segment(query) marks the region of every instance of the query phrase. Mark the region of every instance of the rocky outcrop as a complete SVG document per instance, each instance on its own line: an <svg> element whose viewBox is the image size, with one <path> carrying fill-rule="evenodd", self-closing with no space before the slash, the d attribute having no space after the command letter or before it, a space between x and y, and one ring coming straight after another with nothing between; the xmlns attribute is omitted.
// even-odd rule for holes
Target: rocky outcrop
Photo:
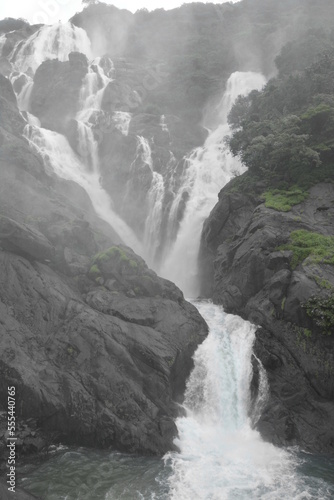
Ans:
<svg viewBox="0 0 334 500"><path fill-rule="evenodd" d="M257 426L265 438L278 445L299 445L308 451L334 453L334 410L333 397L334 343L333 326L324 331L317 319L305 306L312 297L327 299L334 291L334 268L320 259L304 258L297 261L291 248L286 249L292 232L302 230L327 236L333 235L334 199L334 187L330 184L319 184L311 189L307 199L287 212L280 212L266 207L261 196L234 192L228 184L219 195L219 202L204 225L201 253L202 273L211 272L212 280L203 280L203 294L212 295L214 301L223 305L227 312L238 314L259 326L253 351L266 369L270 387L270 396ZM252 384L255 391L257 383L256 369L257 362L254 357L255 374Z"/></svg>
<svg viewBox="0 0 334 500"><path fill-rule="evenodd" d="M194 307L185 301L181 292L171 283L158 277L132 250L124 246L110 226L98 218L86 193L75 183L59 179L45 170L43 162L20 134L25 123L16 107L16 100L7 79L0 78L0 97L9 110L0 130L6 140L0 143L0 381L0 413L5 416L8 386L16 386L16 415L20 426L18 430L18 454L39 451L54 441L86 446L111 447L130 452L161 454L172 448L176 430L174 421L192 365L192 356L198 344L203 341L207 333L207 326ZM0 448L4 459L6 421L0 419Z"/></svg>
<svg viewBox="0 0 334 500"><path fill-rule="evenodd" d="M38 500L38 497L26 492L20 488L15 488L15 493L9 492L8 489L8 485L4 483L0 482L0 496L2 500L11 500L14 495L17 500Z"/></svg>
<svg viewBox="0 0 334 500"><path fill-rule="evenodd" d="M77 52L73 52L69 54L69 61L63 62L56 60L48 60L42 63L37 70L34 76L34 84L31 96L31 110L33 114L39 118L43 127L62 133L66 133L70 121L75 115L78 109L79 96L82 82L88 70L88 61L85 55Z"/></svg>

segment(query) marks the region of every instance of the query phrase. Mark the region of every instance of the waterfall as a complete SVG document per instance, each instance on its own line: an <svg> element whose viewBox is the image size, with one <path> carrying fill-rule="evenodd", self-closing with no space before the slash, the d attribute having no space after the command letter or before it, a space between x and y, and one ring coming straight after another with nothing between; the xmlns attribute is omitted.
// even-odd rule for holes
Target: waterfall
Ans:
<svg viewBox="0 0 334 500"><path fill-rule="evenodd" d="M30 109L30 101L31 95L33 88L33 83L32 79L29 79L22 89L20 93L17 97L18 106L21 111L29 111Z"/></svg>
<svg viewBox="0 0 334 500"><path fill-rule="evenodd" d="M264 498L273 500L279 498L295 498L297 483L291 481L295 467L290 454L262 441L259 433L252 428L250 410L251 406L250 389L252 374L252 347L255 337L255 327L237 316L226 315L220 307L209 303L196 303L198 309L209 325L209 336L198 349L194 357L195 367L187 384L184 406L187 415L176 419L179 435L176 443L181 453L169 453L164 460L171 465L173 472L169 480L171 500L212 500ZM260 384L260 393L257 400L265 400L267 387L265 383Z"/></svg>
<svg viewBox="0 0 334 500"><path fill-rule="evenodd" d="M145 224L144 245L147 260L149 266L154 268L156 263L157 253L160 242L160 234L162 221L163 201L165 193L165 189L163 176L157 172L153 172L153 177L151 187L148 194L149 214L147 217Z"/></svg>
<svg viewBox="0 0 334 500"><path fill-rule="evenodd" d="M113 113L113 120L117 129L120 130L123 135L128 136L129 130L130 125L132 117L131 113L122 111L117 111Z"/></svg>
<svg viewBox="0 0 334 500"><path fill-rule="evenodd" d="M163 132L165 132L169 133L169 129L167 123L166 124L166 119L165 115L161 115L160 122L160 126Z"/></svg>
<svg viewBox="0 0 334 500"><path fill-rule="evenodd" d="M69 22L66 23L58 23L51 26L43 26L26 40L22 45L18 44L11 54L11 62L24 73L31 71L34 73L43 61L50 59L57 59L61 61L66 61L70 52L76 51L83 53L91 60L91 45L88 36L84 30L75 26Z"/></svg>
<svg viewBox="0 0 334 500"><path fill-rule="evenodd" d="M160 243L161 230L163 207L163 201L165 193L165 185L163 176L154 170L151 147L147 139L141 136L138 136L138 145L141 157L142 163L148 165L152 173L152 179L150 189L148 193L148 215L145 222L144 241L144 246L145 258L150 266L154 268L156 263L157 253Z"/></svg>
<svg viewBox="0 0 334 500"><path fill-rule="evenodd" d="M142 253L142 246L133 232L127 225L114 211L111 207L111 203L108 193L100 186L99 174L96 172L89 172L74 152L64 136L56 132L34 126L28 125L25 128L25 135L32 145L41 155L46 163L58 176L67 180L71 180L75 182L85 189L89 196L96 212L101 218L110 224L124 242L134 249L138 253Z"/></svg>
<svg viewBox="0 0 334 500"><path fill-rule="evenodd" d="M161 268L160 273L167 278L175 282L184 292L188 296L197 296L199 289L197 270L197 263L202 227L204 222L217 202L217 196L221 188L229 182L233 176L243 173L245 169L238 160L232 156L224 139L231 133L227 120L228 113L238 95L245 95L254 89L261 89L265 83L265 79L261 74L250 72L235 72L229 78L223 98L213 112L217 125L210 133L203 147L196 148L188 157L182 183L171 211L171 216L177 212L180 202L188 199L185 210L175 242L170 253Z"/></svg>
<svg viewBox="0 0 334 500"><path fill-rule="evenodd" d="M78 151L83 160L88 168L92 169L94 172L99 173L99 163L98 144L95 138L93 129L94 125L94 116L101 115L101 105L105 88L112 80L105 74L104 69L100 66L101 58L98 58L91 63L89 67L81 88L79 102L79 110L77 114L76 119L78 126L77 132L78 144ZM110 68L114 68L112 61L108 59Z"/></svg>
<svg viewBox="0 0 334 500"><path fill-rule="evenodd" d="M7 39L6 35L1 35L0 38L0 58L2 55L3 48L6 43Z"/></svg>
<svg viewBox="0 0 334 500"><path fill-rule="evenodd" d="M96 59L91 62L80 92L79 105L79 110L76 117L77 125L78 152L80 157L74 152L64 135L40 127L39 120L28 112L31 91L33 84L31 77L25 74L26 82L18 96L18 106L28 123L24 130L24 134L32 147L40 153L44 160L46 167L60 177L78 183L88 194L96 212L102 219L109 223L123 241L134 249L137 253L142 253L142 245L134 233L112 208L112 203L108 194L101 186L100 179L98 148L98 144L94 135L94 118L102 113L101 106L104 90L111 80L114 68L112 61L106 57ZM67 61L69 52L76 50L90 56L90 42L85 31L74 26L70 23L63 24L59 23L53 26L44 26L28 39L18 50L14 50L14 54L12 58L19 73L13 73L11 77L12 84L28 70L35 71L42 62L49 58L57 58L61 61Z"/></svg>

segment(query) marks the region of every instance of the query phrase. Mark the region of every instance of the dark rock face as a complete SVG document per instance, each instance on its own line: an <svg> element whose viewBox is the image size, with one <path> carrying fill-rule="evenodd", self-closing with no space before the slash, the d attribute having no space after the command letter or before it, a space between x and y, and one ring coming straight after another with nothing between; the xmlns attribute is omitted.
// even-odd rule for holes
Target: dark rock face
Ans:
<svg viewBox="0 0 334 500"><path fill-rule="evenodd" d="M172 448L176 430L174 419L178 412L176 403L182 399L185 383L192 367L192 356L198 344L203 341L207 333L207 326L194 307L186 302L175 285L158 277L132 250L120 245L119 239L111 228L97 217L85 192L77 184L59 179L47 172L40 157L32 151L21 134L25 122L17 110L15 97L7 80L0 77L0 97L9 110L0 132L5 139L0 144L0 365L0 413L6 411L7 387L14 385L17 389L17 417L20 424L18 450L20 454L39 451L48 444L61 441L72 444L115 448L130 452L161 454ZM5 445L5 433L1 431L0 450Z"/></svg>
<svg viewBox="0 0 334 500"><path fill-rule="evenodd" d="M23 490L19 488L15 488L15 493L9 492L8 489L8 485L2 482L0 482L0 496L2 500L10 500L14 497L18 500L38 500L38 497L26 492Z"/></svg>
<svg viewBox="0 0 334 500"><path fill-rule="evenodd" d="M302 229L327 235L333 235L334 199L334 189L332 185L319 184L311 189L309 198L289 212L279 212L265 207L260 197L231 192L228 185L221 191L219 202L204 225L201 252L202 273L211 271L212 280L203 280L203 294L212 294L214 301L223 305L227 312L238 314L259 326L254 351L266 369L270 386L270 396L257 427L266 439L280 445L299 445L308 451L334 453L334 406L333 402L334 336L323 335L320 329L308 315L303 305L313 296L327 297L330 287L334 287L334 271L333 266L306 260L295 268L291 264L293 252L278 248L287 243L291 232ZM326 199L326 210L321 210Z"/></svg>
<svg viewBox="0 0 334 500"><path fill-rule="evenodd" d="M111 446L131 452L162 453L170 449L176 430L173 420L178 411L172 402L181 398L185 382L184 365L191 367L191 357L197 345L206 335L205 325L194 308L183 301L179 303L162 297L136 299L112 292L95 284L86 297L76 290L74 284L43 264L28 261L11 253L0 252L0 265L3 270L0 286L2 326L0 371L5 384L16 385L17 399L23 407L19 414L20 419L35 418L45 433L57 433L57 440L75 444L104 447Z"/></svg>
<svg viewBox="0 0 334 500"><path fill-rule="evenodd" d="M73 52L69 54L69 61L65 62L61 62L57 60L48 60L42 63L35 73L34 80L34 84L31 96L31 109L33 114L39 118L43 127L62 133L66 133L68 124L75 115L77 109L82 81L88 70L88 62L86 56L80 53Z"/></svg>

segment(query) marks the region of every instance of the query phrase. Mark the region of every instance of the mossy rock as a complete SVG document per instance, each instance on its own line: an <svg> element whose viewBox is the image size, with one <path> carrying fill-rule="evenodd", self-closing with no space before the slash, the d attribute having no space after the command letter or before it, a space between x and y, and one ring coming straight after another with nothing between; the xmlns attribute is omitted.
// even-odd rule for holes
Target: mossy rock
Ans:
<svg viewBox="0 0 334 500"><path fill-rule="evenodd" d="M319 233L307 231L308 230L297 230L290 234L289 243L280 247L279 250L291 250L293 253L291 264L292 269L295 269L298 265L302 263L308 258L308 263L320 263L334 265L334 237L330 236L325 236Z"/></svg>
<svg viewBox="0 0 334 500"><path fill-rule="evenodd" d="M123 277L137 275L147 267L143 260L135 254L132 250L125 247L114 245L108 249L95 255L91 266L90 274L93 278L97 276L109 277L118 275Z"/></svg>

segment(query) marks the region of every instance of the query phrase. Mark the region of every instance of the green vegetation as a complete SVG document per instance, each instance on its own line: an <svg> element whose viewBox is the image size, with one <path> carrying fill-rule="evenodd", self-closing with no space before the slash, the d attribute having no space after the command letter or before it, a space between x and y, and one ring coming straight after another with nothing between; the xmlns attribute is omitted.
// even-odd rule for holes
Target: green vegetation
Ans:
<svg viewBox="0 0 334 500"><path fill-rule="evenodd" d="M75 351L74 352L74 348L70 345L67 347L67 351L68 355L73 356Z"/></svg>
<svg viewBox="0 0 334 500"><path fill-rule="evenodd" d="M318 297L314 297L310 299L305 303L303 307L305 308L308 315L322 331L323 334L331 335L334 331L334 292L330 296L323 298Z"/></svg>
<svg viewBox="0 0 334 500"><path fill-rule="evenodd" d="M100 276L101 275L101 271L100 270L96 264L95 264L93 265L92 265L89 271L89 274L94 278L96 278Z"/></svg>
<svg viewBox="0 0 334 500"><path fill-rule="evenodd" d="M304 230L300 230L290 233L290 243L287 244L280 247L279 250L291 250L293 253L293 257L291 263L291 267L294 269L307 258L309 258L311 262L316 263L334 264L334 237L328 236L324 236L320 234Z"/></svg>
<svg viewBox="0 0 334 500"><path fill-rule="evenodd" d="M279 76L270 80L262 92L254 91L246 97L239 97L229 115L229 122L234 132L229 142L232 153L238 156L247 167L251 176L259 177L271 188L265 194L267 205L278 210L288 211L290 206L299 203L298 198L303 202L303 193L313 185L319 182L334 182L334 38L322 31L314 32L297 42L287 44L276 61L279 69ZM310 50L310 58L304 48L311 44L315 50ZM295 72L295 63L302 52L302 56L297 66L300 71ZM281 197L275 189L280 191Z"/></svg>
<svg viewBox="0 0 334 500"><path fill-rule="evenodd" d="M296 188L295 189L285 190L274 190L268 191L264 193L265 203L266 208L272 208L278 211L286 212L291 210L292 206L299 204L307 198L309 193L300 189Z"/></svg>
<svg viewBox="0 0 334 500"><path fill-rule="evenodd" d="M334 289L333 288L333 287L329 281L320 277L321 276L315 275L313 277L316 282L320 288L330 290Z"/></svg>
<svg viewBox="0 0 334 500"><path fill-rule="evenodd" d="M159 106L162 114L173 114L187 119L191 123L201 123L203 110L213 96L218 98L228 77L232 72L250 67L250 61L265 74L273 74L273 53L278 54L283 40L299 40L288 44L276 62L281 77L303 69L313 63L319 54L331 46L330 32L334 15L334 5L332 0L322 0L321 3L301 0L255 0L233 4L229 2L204 4L199 2L187 3L174 10L155 9L152 13L145 9L139 9L135 14L95 0L83 0L87 8L70 19L74 24L85 29L92 40L96 39L96 29L107 54L113 59L124 58L137 63L144 70L132 87L141 89L140 95L144 94L143 105L154 104ZM305 34L311 25L313 29L305 39Z"/></svg>
<svg viewBox="0 0 334 500"><path fill-rule="evenodd" d="M116 246L114 246L103 252L102 252L98 254L94 257L94 262L97 263L110 260L110 259L115 258L118 260L126 262L127 261L129 261L129 257L128 257L126 252L123 249Z"/></svg>
<svg viewBox="0 0 334 500"><path fill-rule="evenodd" d="M126 249L117 246L113 246L103 252L98 253L94 258L90 269L89 274L92 279L96 281L102 277L103 271L103 263L110 263L115 267L115 271L122 273L122 271L131 269L131 272L137 274L140 267L141 263L131 258L134 255L131 253L127 253Z"/></svg>
<svg viewBox="0 0 334 500"><path fill-rule="evenodd" d="M285 308L286 300L288 298L284 297L282 300L281 307L281 309L284 313Z"/></svg>

